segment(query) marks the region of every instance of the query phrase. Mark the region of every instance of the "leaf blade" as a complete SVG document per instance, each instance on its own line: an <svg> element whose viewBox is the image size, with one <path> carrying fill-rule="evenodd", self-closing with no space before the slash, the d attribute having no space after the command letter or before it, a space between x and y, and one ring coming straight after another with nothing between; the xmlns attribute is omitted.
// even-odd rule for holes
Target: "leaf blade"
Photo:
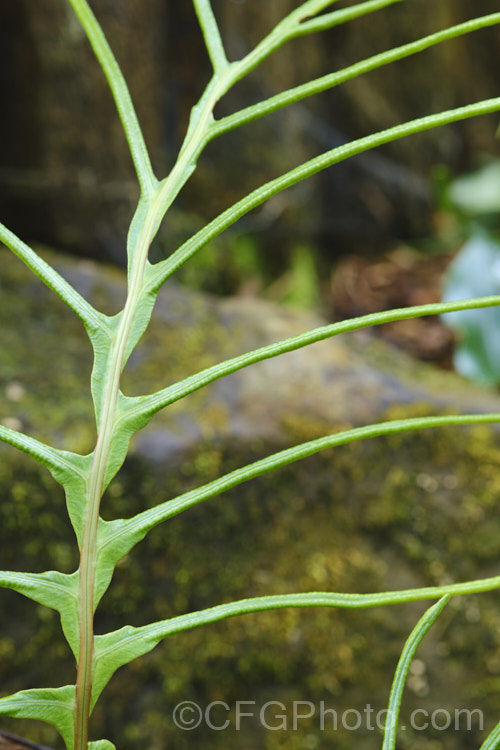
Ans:
<svg viewBox="0 0 500 750"><path fill-rule="evenodd" d="M301 35L323 31L363 16L377 10L382 9L397 2L401 2L406 0L368 0L353 7L345 8L335 11L323 14L318 17L308 19L303 21L299 26L295 35Z"/></svg>
<svg viewBox="0 0 500 750"><path fill-rule="evenodd" d="M326 449L363 439L429 428L455 425L488 424L500 422L500 414L478 414L412 418L384 422L334 433L275 453L267 457L235 470L216 480L169 500L128 519L118 519L114 521L104 522L100 525L98 564L108 571L153 528L168 519L199 503L216 496L244 482Z"/></svg>
<svg viewBox="0 0 500 750"><path fill-rule="evenodd" d="M66 496L66 503L71 523L80 545L83 526L84 503L82 501L86 488L92 461L92 453L85 456L54 448L50 446L9 427L0 424L0 441L18 449L33 458L42 465L47 468L56 481L64 487Z"/></svg>
<svg viewBox="0 0 500 750"><path fill-rule="evenodd" d="M166 406L221 378L254 364L341 334L391 322L436 314L444 314L456 311L467 310L500 305L500 296L493 296L410 307L370 314L323 326L289 338L264 346L205 369L153 394L132 398L122 396L122 424L127 426L129 433L133 434L143 427L155 414Z"/></svg>
<svg viewBox="0 0 500 750"><path fill-rule="evenodd" d="M64 574L57 571L47 571L40 574L5 571L0 571L0 587L8 588L17 592L30 599L59 612L64 635L76 658L78 658L79 636L78 609L78 572L71 574Z"/></svg>
<svg viewBox="0 0 500 750"><path fill-rule="evenodd" d="M0 240L49 288L58 295L61 300L83 321L90 338L93 331L99 331L107 332L106 316L99 312L89 303L51 266L47 263L25 243L4 225L0 222Z"/></svg>
<svg viewBox="0 0 500 750"><path fill-rule="evenodd" d="M449 599L449 595L445 595L424 614L415 627L406 642L399 660L391 689L387 714L387 718L382 750L394 750L396 741L398 721L404 687L409 669L417 648L432 625L445 607Z"/></svg>
<svg viewBox="0 0 500 750"><path fill-rule="evenodd" d="M214 73L218 74L225 70L229 65L220 34L219 28L216 21L211 5L210 0L193 0L196 13L198 18L205 42L206 47L213 67Z"/></svg>
<svg viewBox="0 0 500 750"><path fill-rule="evenodd" d="M480 750L499 750L500 746L500 721L489 734L481 745Z"/></svg>
<svg viewBox="0 0 500 750"><path fill-rule="evenodd" d="M17 718L40 720L55 727L62 736L65 742L67 750L73 750L74 744L73 732L74 724L73 716L75 691L74 686L66 686L58 688L46 688L25 690L0 699L0 714Z"/></svg>
<svg viewBox="0 0 500 750"><path fill-rule="evenodd" d="M155 291L182 265L200 249L247 213L267 201L271 197L329 167L361 153L408 136L458 121L495 112L500 110L500 96L472 104L415 119L356 140L325 152L319 156L307 161L277 178L266 183L232 205L193 236L168 258L156 264L151 275L150 290Z"/></svg>
<svg viewBox="0 0 500 750"><path fill-rule="evenodd" d="M0 424L0 441L18 449L33 458L51 471L61 475L65 475L70 471L77 468L73 462L73 458L78 455L69 452L56 449L34 438L30 437L19 431Z"/></svg>
<svg viewBox="0 0 500 750"><path fill-rule="evenodd" d="M149 155L130 94L129 90L123 75L98 21L86 0L69 0L74 12L81 24L106 78L114 100L124 131L141 188L144 194L151 195L158 184L153 172Z"/></svg>
<svg viewBox="0 0 500 750"><path fill-rule="evenodd" d="M96 637L96 656L94 678L93 706L109 680L117 669L153 649L162 640L174 634L236 616L286 608L332 607L336 608L357 609L389 605L442 597L441 602L451 596L490 590L500 587L500 577L495 578L436 587L370 594L346 594L327 592L316 592L297 594L274 595L240 600L179 616L137 628L127 626L111 633ZM439 615L440 609L433 619ZM426 614L430 619L429 610Z"/></svg>
<svg viewBox="0 0 500 750"><path fill-rule="evenodd" d="M259 102L218 120L211 126L211 138L215 138L240 126L261 118L316 94L333 88L354 78L428 49L433 46L449 40L495 24L500 23L500 13L490 14L456 25L426 36L420 39L380 53L333 73L325 75ZM356 6L347 10L351 12L361 7Z"/></svg>

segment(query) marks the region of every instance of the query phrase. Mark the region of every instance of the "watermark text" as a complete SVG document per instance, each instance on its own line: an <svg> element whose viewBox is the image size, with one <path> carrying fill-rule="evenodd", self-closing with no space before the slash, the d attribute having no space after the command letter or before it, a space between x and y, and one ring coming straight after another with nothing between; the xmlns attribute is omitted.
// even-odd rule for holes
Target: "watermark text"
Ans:
<svg viewBox="0 0 500 750"><path fill-rule="evenodd" d="M173 722L180 729L189 731L203 726L213 731L223 731L231 728L241 732L250 723L259 725L267 731L296 731L307 722L314 722L315 728L321 731L329 732L342 730L353 731L363 730L374 731L384 731L396 721L387 709L376 710L369 703L362 709L352 708L338 711L325 701L314 702L305 700L295 701L287 705L279 701L273 700L260 704L255 700L237 701L231 705L224 701L213 701L205 705L192 701L184 701L177 704L172 713ZM467 731L483 729L483 712L479 709L457 708L453 709L437 708L431 711L420 708L413 710L407 720L399 719L399 727L403 730L409 727L417 732L432 729L438 731Z"/></svg>

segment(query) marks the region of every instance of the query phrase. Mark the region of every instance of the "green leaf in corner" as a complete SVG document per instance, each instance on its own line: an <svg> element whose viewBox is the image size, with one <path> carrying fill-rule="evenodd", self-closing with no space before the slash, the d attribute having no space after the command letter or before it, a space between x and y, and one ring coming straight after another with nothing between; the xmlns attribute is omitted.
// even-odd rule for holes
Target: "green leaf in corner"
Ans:
<svg viewBox="0 0 500 750"><path fill-rule="evenodd" d="M81 499L85 492L87 479L90 471L92 460L92 454L84 456L72 452L56 449L44 443L6 426L0 424L0 441L16 448L34 459L50 471L55 480L64 487L66 495L66 501L70 519L79 543L81 542L84 508Z"/></svg>
<svg viewBox="0 0 500 750"><path fill-rule="evenodd" d="M500 746L500 721L490 733L485 740L481 745L480 750L499 750Z"/></svg>
<svg viewBox="0 0 500 750"><path fill-rule="evenodd" d="M285 608L326 607L355 609L427 599L442 596L439 602L428 610L411 634L399 665L391 694L390 710L394 710L398 696L400 700L406 674L418 644L441 611L450 596L472 592L478 584L482 587L485 581L478 581L449 586L370 594L346 594L330 592L313 592L257 597L235 601L179 616L140 627L126 626L118 630L96 637L92 700L93 707L100 694L118 668L149 652L162 640L174 634L232 617L258 612ZM491 588L498 586L498 579L491 579Z"/></svg>
<svg viewBox="0 0 500 750"><path fill-rule="evenodd" d="M0 586L13 590L41 604L59 612L64 634L76 658L78 657L79 640L78 635L78 608L77 604L78 586L78 572L69 575L54 571L50 571L39 574L18 572L0 571Z"/></svg>
<svg viewBox="0 0 500 750"><path fill-rule="evenodd" d="M55 727L64 739L67 750L74 750L74 723L73 716L74 708L75 690L74 686L65 686L58 688L48 688L25 690L0 699L0 714L16 718L40 720Z"/></svg>
<svg viewBox="0 0 500 750"><path fill-rule="evenodd" d="M405 644L399 660L391 689L387 714L386 725L382 750L394 750L395 746L400 708L406 679L410 666L418 646L449 600L449 595L444 595L437 603L430 607L416 625Z"/></svg>

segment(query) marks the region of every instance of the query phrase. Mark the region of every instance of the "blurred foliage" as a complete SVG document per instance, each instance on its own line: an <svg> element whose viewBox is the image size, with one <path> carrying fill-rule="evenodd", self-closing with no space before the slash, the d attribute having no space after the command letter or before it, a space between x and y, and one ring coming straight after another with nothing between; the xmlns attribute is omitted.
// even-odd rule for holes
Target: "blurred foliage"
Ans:
<svg viewBox="0 0 500 750"><path fill-rule="evenodd" d="M176 280L189 288L199 290L218 295L229 295L247 291L259 291L267 275L265 261L262 257L262 250L255 237L250 234L239 234L235 232L228 232L200 251L194 263L187 263L179 269L176 275Z"/></svg>
<svg viewBox="0 0 500 750"><path fill-rule="evenodd" d="M500 161L490 161L473 173L457 179L449 184L446 199L448 210L454 208L458 215L466 240L450 266L445 279L443 299L447 301L500 293ZM500 310L495 308L447 314L443 317L446 323L457 332L457 341L454 356L454 364L457 371L469 378L491 385L500 385Z"/></svg>
<svg viewBox="0 0 500 750"><path fill-rule="evenodd" d="M293 248L290 259L289 269L266 294L272 298L291 306L307 309L317 309L321 299L316 253L311 246L301 244Z"/></svg>
<svg viewBox="0 0 500 750"><path fill-rule="evenodd" d="M321 305L322 295L318 270L322 266L318 249L306 243L292 243L286 253L281 250L278 258L269 256L261 242L258 234L232 232L225 234L199 252L195 263L188 263L181 267L176 274L176 280L189 288L223 296L227 295L258 296L297 308L306 309L318 309Z"/></svg>
<svg viewBox="0 0 500 750"><path fill-rule="evenodd" d="M495 160L487 163L483 167L472 173L456 179L449 187L449 196L451 203L467 215L477 217L486 217L493 214L500 220L500 161Z"/></svg>

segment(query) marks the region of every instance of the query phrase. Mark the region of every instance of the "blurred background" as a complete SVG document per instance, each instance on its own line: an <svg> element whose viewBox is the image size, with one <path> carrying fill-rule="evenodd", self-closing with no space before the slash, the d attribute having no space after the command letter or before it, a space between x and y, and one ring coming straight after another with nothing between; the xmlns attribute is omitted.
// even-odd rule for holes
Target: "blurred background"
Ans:
<svg viewBox="0 0 500 750"><path fill-rule="evenodd" d="M178 274L183 283L218 294L258 295L319 310L328 318L347 317L376 309L436 300L445 267L468 233L446 196L446 187L457 175L479 168L498 154L497 115L468 121L406 139L348 161L276 197L245 218ZM4 222L26 240L124 267L126 231L138 193L127 149L106 83L68 6L58 0L21 1L0 4L0 94L5 104L0 123L0 211ZM253 188L324 150L399 122L497 95L499 82L497 26L438 46L307 100L228 135L209 146L192 181L177 200L154 245L153 258L163 258L196 229ZM208 81L210 70L191 3L178 0L102 0L96 4L105 31L128 80L158 176L167 173L181 144L191 107ZM448 26L497 9L496 0L417 0L391 7L341 27L287 44L231 92L216 114L226 114L299 83ZM214 6L231 60L243 56L295 3L290 0L215 0ZM420 356L450 366L452 337L433 323L421 321L393 326L386 335Z"/></svg>
<svg viewBox="0 0 500 750"><path fill-rule="evenodd" d="M464 440L455 432L438 439L386 440L315 459L308 467L233 493L214 519L208 505L154 535L139 555L124 562L99 621L102 629L169 616L238 596L318 588L359 591L439 583L495 573L500 552L497 439L479 429ZM257 298L298 308L330 321L394 307L497 292L500 288L500 219L499 114L466 121L396 142L336 166L270 200L197 255L175 278L186 288L208 292L222 302L203 302L200 317L215 321L209 334L192 330L191 308L174 298L155 343L158 362L168 348L170 375L182 375L230 353L218 341L218 327L235 318L247 337L240 348L262 343L244 314L233 312ZM38 248L86 261L64 269L85 285L97 263L125 268L125 236L138 194L128 150L107 86L68 4L59 0L2 0L0 8L0 216L3 223ZM122 750L228 746L225 732L178 733L169 720L175 700L330 700L340 709L365 704L368 690L375 708L382 708L402 641L423 609L416 606L401 613L290 613L251 618L190 634L119 673L95 716L95 727L118 738ZM440 45L241 128L209 146L194 177L176 201L153 244L152 259L157 261L248 191L327 149L407 120L500 94L499 27L493 27ZM128 81L158 177L171 169L185 132L190 111L211 74L191 2L182 0L93 0L92 4ZM13 425L84 452L92 443L90 406L81 404L90 353L80 354L79 333L65 328L68 345L60 351L62 308L49 309L41 291L4 262L0 276L3 300L0 408ZM159 437L130 461L108 492L108 516L128 515L165 497L164 468L170 468L169 496L282 446L325 433L322 410L296 417L297 395L292 391L282 434L242 429L235 448L232 422L218 401L200 409L206 422L195 426L183 414L169 431L159 465L150 465ZM215 114L227 114L302 82L467 19L498 10L498 0L409 0L341 27L287 44L234 89ZM455 605L411 678L409 706L441 707L440 690L447 694L450 705L482 706L494 716L500 682L500 613L494 596ZM0 473L0 544L3 567L74 570L74 552L52 482L9 452ZM448 327L435 318L401 322L371 332L420 359L496 386L500 371L500 327L494 313ZM72 679L72 663L56 637L56 616L2 591L4 634L0 639L0 691L41 684L60 660L61 680ZM231 60L243 56L298 0L212 0ZM230 737L240 748L370 750L381 743L373 733L320 735L311 722L298 733L264 732L258 726ZM472 733L411 733L400 745L411 750L468 750L481 744L477 725ZM371 358L364 382L344 399L347 410L361 396L376 402L377 418L387 417L387 404L376 395ZM391 416L419 415L447 402L430 390L421 397L427 404ZM98 300L114 304L117 273L103 282ZM57 746L55 735L27 725L29 736ZM152 376L147 369L136 382L161 386L164 366ZM19 330L14 330L12 312L23 296L31 324L18 312ZM321 399L329 403L331 371L324 367ZM388 348L389 377L399 377L399 358ZM416 399L404 375L400 401ZM372 355L364 338L351 359ZM276 400L277 393L263 387L258 398ZM53 351L41 336L57 333ZM17 341L29 348L17 360Z"/></svg>

